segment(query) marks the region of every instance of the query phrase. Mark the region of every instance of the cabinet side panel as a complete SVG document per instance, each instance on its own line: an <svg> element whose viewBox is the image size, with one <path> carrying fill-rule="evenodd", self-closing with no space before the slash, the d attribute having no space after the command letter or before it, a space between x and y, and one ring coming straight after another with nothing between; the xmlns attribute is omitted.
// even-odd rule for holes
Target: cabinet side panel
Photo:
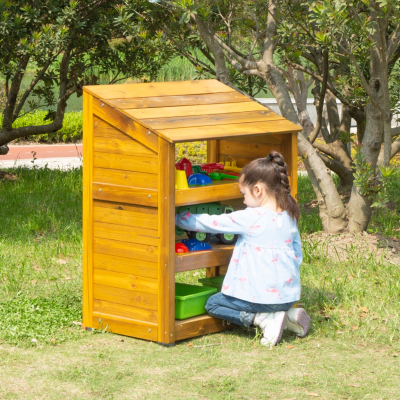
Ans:
<svg viewBox="0 0 400 400"><path fill-rule="evenodd" d="M289 175L289 180L291 188L291 194L297 201L297 134L295 133L293 134L286 134L282 135L282 154L284 158L287 165L287 171Z"/></svg>
<svg viewBox="0 0 400 400"><path fill-rule="evenodd" d="M159 251L159 318L158 341L166 344L175 342L175 254L174 250L175 240L175 169L174 161L175 146L161 139L159 141L159 198L158 202L160 242Z"/></svg>
<svg viewBox="0 0 400 400"><path fill-rule="evenodd" d="M93 246L93 206L92 190L91 190L93 175L93 125L92 102L92 96L85 92L83 94L83 264L83 323L88 327L92 327L92 317L93 295L92 291L93 279L93 264L92 260Z"/></svg>

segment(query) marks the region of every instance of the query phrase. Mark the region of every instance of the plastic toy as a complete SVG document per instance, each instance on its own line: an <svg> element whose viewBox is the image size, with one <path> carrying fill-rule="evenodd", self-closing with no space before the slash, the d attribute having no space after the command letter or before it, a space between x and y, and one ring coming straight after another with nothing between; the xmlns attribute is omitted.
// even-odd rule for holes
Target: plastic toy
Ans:
<svg viewBox="0 0 400 400"><path fill-rule="evenodd" d="M180 161L175 164L176 169L180 170L184 170L186 173L186 177L188 177L193 174L192 166L191 162L187 159L186 158L182 158Z"/></svg>
<svg viewBox="0 0 400 400"><path fill-rule="evenodd" d="M202 170L207 172L211 172L215 169L222 170L224 169L224 166L219 163L208 163L210 164L205 164L201 165Z"/></svg>
<svg viewBox="0 0 400 400"><path fill-rule="evenodd" d="M189 189L189 188L185 170L179 170L175 169L175 189Z"/></svg>
<svg viewBox="0 0 400 400"><path fill-rule="evenodd" d="M185 244L181 243L176 243L175 246L175 254L184 254L188 252L189 252L189 250L187 246Z"/></svg>
<svg viewBox="0 0 400 400"><path fill-rule="evenodd" d="M205 203L194 205L178 207L176 210L176 214L186 211L188 211L193 214L202 214L206 213L212 215L230 214L235 210L231 206L227 205L222 205L218 202L212 202L210 203ZM179 236L184 234L186 232L187 236L191 239L196 239L201 242L207 242L211 239L211 234L209 233L193 231L186 231L182 229L175 225L175 234ZM214 235L218 238L218 240L225 244L233 244L237 241L238 235L232 234L221 234L223 233Z"/></svg>
<svg viewBox="0 0 400 400"><path fill-rule="evenodd" d="M235 161L233 158L234 157L228 156L225 159L225 161L219 161L221 162L219 163L223 165L225 170L228 171L240 172L242 168L237 167L236 159ZM227 158L231 158L231 161L226 161Z"/></svg>
<svg viewBox="0 0 400 400"><path fill-rule="evenodd" d="M199 173L198 174L194 174L189 177L188 180L188 184L191 186L199 185L201 186L210 185L212 182L211 178L210 178L206 175Z"/></svg>
<svg viewBox="0 0 400 400"><path fill-rule="evenodd" d="M183 239L182 242L189 250L190 251L199 251L210 250L213 248L209 244L205 242L200 242L199 240L192 238L194 239Z"/></svg>
<svg viewBox="0 0 400 400"><path fill-rule="evenodd" d="M209 173L208 176L213 180L231 179L236 179L237 181L238 177L237 176L225 174L223 173L217 173L213 172L215 173Z"/></svg>
<svg viewBox="0 0 400 400"><path fill-rule="evenodd" d="M234 176L239 177L240 173L234 172L229 170L229 171L227 170L229 175L233 175ZM221 173L221 170L213 170L212 173Z"/></svg>

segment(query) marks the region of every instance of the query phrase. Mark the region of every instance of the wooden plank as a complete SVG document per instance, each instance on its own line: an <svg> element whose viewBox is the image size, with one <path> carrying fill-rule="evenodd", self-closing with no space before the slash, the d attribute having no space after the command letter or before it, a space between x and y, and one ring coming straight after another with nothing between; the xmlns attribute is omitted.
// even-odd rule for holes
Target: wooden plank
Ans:
<svg viewBox="0 0 400 400"><path fill-rule="evenodd" d="M224 140L220 140L219 151L222 155L229 155L234 158L238 156L244 157L257 158L266 157L272 150L280 152L281 146L279 145L267 145L255 143L247 143L234 141Z"/></svg>
<svg viewBox="0 0 400 400"><path fill-rule="evenodd" d="M174 117L169 117L159 118L155 117L144 119L141 118L141 121L150 126L158 130L165 129L170 129L199 126L210 126L231 124L253 122L268 122L272 123L272 121L283 120L283 117L271 111L265 110L242 112L233 112L227 109L227 113L193 115ZM213 107L219 109L221 105Z"/></svg>
<svg viewBox="0 0 400 400"><path fill-rule="evenodd" d="M118 185L132 187L136 188L151 189L157 189L158 178L156 174L152 174L141 172L135 172L124 170L112 169L95 167L94 170L93 181L97 183L102 183L114 185Z"/></svg>
<svg viewBox="0 0 400 400"><path fill-rule="evenodd" d="M282 135L278 134L279 135L267 134L259 134L261 135L245 136L236 136L229 138L229 140L234 141L238 141L246 143L256 143L263 144L267 145L280 144L282 140Z"/></svg>
<svg viewBox="0 0 400 400"><path fill-rule="evenodd" d="M94 285L94 298L118 304L122 304L133 307L140 308L148 310L157 310L158 304L158 296L155 294L144 293L136 291L129 290L117 288L109 286Z"/></svg>
<svg viewBox="0 0 400 400"><path fill-rule="evenodd" d="M120 257L132 258L137 260L141 260L153 262L158 262L158 248L154 246L150 246L139 244L134 244L127 242L117 241L101 238L94 238L94 252L103 254L114 255Z"/></svg>
<svg viewBox="0 0 400 400"><path fill-rule="evenodd" d="M158 280L154 279L131 274L127 274L99 269L94 269L94 284L105 286L110 286L122 289L136 291L144 293L157 294L158 292Z"/></svg>
<svg viewBox="0 0 400 400"><path fill-rule="evenodd" d="M94 151L94 166L96 167L112 169L117 170L121 170L139 172L151 174L156 174L158 171L158 161L156 158L152 158L136 156L131 156L115 154L98 152Z"/></svg>
<svg viewBox="0 0 400 400"><path fill-rule="evenodd" d="M103 208L123 210L131 212L143 214L158 215L158 209L154 207L150 207L137 205L128 204L128 203L115 202L96 200L94 202L94 206Z"/></svg>
<svg viewBox="0 0 400 400"><path fill-rule="evenodd" d="M241 198L242 196L240 193L237 181L234 183L224 183L226 182L219 183L215 182L213 185L209 186L201 187L197 187L184 190L175 190L175 206L189 205L204 202L208 202L224 200L228 199Z"/></svg>
<svg viewBox="0 0 400 400"><path fill-rule="evenodd" d="M175 95L184 95L231 92L235 90L214 79L208 80L199 80L168 82L159 82L141 83L129 84L107 85L92 85L84 86L84 90L96 97L107 100L108 99L125 99L139 97L170 96Z"/></svg>
<svg viewBox="0 0 400 400"><path fill-rule="evenodd" d="M207 141L207 163L213 163L218 162L219 145L219 141L215 140L211 140Z"/></svg>
<svg viewBox="0 0 400 400"><path fill-rule="evenodd" d="M174 264L175 258L175 173L175 146L165 141L160 139L158 153L160 157L159 166L159 201L158 205L159 213L159 230L161 237L159 251L159 301L158 342L167 344L175 342L175 268Z"/></svg>
<svg viewBox="0 0 400 400"><path fill-rule="evenodd" d="M103 316L99 315L97 316L93 316L93 328L99 329L105 329L109 332L153 341L157 341L157 325L146 322L143 322L126 318L119 317L113 316Z"/></svg>
<svg viewBox="0 0 400 400"><path fill-rule="evenodd" d="M94 205L94 221L123 225L140 228L154 230L156 235L158 232L158 218L157 214L151 214L140 212L134 212L128 211L124 209L120 205L121 209L115 208L108 208L102 207L101 202L96 201Z"/></svg>
<svg viewBox="0 0 400 400"><path fill-rule="evenodd" d="M222 265L229 264L232 254L234 246L231 246L219 244L212 244L212 250L208 251L194 252L190 252L186 254L180 255L175 255L175 272L180 272L204 268L216 267Z"/></svg>
<svg viewBox="0 0 400 400"><path fill-rule="evenodd" d="M250 111L267 111L265 107L258 103L246 99L247 101L236 103L230 103L215 105L199 105L191 106L169 107L142 109L130 109L124 110L124 113L140 120L164 118L169 117L201 116L207 116L211 114L217 114L236 113ZM148 124L148 125L157 129L154 123Z"/></svg>
<svg viewBox="0 0 400 400"><path fill-rule="evenodd" d="M109 302L103 300L95 299L94 302L94 311L93 309L94 316L102 317L105 316L114 316L147 322L157 324L158 316L157 311L128 306L120 304Z"/></svg>
<svg viewBox="0 0 400 400"><path fill-rule="evenodd" d="M93 113L99 118L136 140L143 145L156 152L158 151L158 135L150 131L150 130L128 116L117 110L109 106L103 102L93 97Z"/></svg>
<svg viewBox="0 0 400 400"><path fill-rule="evenodd" d="M95 139L94 144L94 150L99 152L135 156L140 156L152 158L158 158L158 154L117 129L96 116L94 119L94 135Z"/></svg>
<svg viewBox="0 0 400 400"><path fill-rule="evenodd" d="M98 200L102 200L120 202L128 203L132 204L145 205L154 207L157 206L158 192L157 190L131 187L117 185L113 185L104 183L96 183L96 182L92 184L92 188L93 198Z"/></svg>
<svg viewBox="0 0 400 400"><path fill-rule="evenodd" d="M188 94L180 95L157 96L151 97L135 98L108 100L105 102L115 108L122 109L154 108L165 107L182 106L197 105L210 104L231 103L248 101L248 98L236 91L230 92L214 93L187 95Z"/></svg>
<svg viewBox="0 0 400 400"><path fill-rule="evenodd" d="M289 121L283 120L270 122L261 122L237 124L219 125L215 128L211 127L201 127L183 128L158 130L161 134L167 137L173 142L178 142L226 138L226 137L258 134L279 133L291 133L301 131L301 128Z"/></svg>
<svg viewBox="0 0 400 400"><path fill-rule="evenodd" d="M95 221L93 226L94 236L112 240L122 241L126 242L144 244L158 247L160 243L160 239L157 231L155 230L134 227L123 225L119 225L112 223L107 223Z"/></svg>
<svg viewBox="0 0 400 400"><path fill-rule="evenodd" d="M207 334L218 332L232 328L237 326L233 324L227 325L223 323L223 320L212 317L208 315L204 315L195 317L185 320L180 321L176 320L175 324L176 340L181 340Z"/></svg>
<svg viewBox="0 0 400 400"><path fill-rule="evenodd" d="M93 262L94 268L99 269L110 271L136 275L152 278L158 278L158 264L154 262L151 262L143 260L136 260L131 258L119 257L114 255L110 255L94 253L93 258Z"/></svg>
<svg viewBox="0 0 400 400"><path fill-rule="evenodd" d="M92 223L93 219L93 201L91 188L92 184L93 172L92 159L93 155L93 125L92 102L92 96L84 92L83 101L83 130L84 134L83 145L83 261L82 265L83 273L83 323L90 328L92 319L93 299L93 239Z"/></svg>

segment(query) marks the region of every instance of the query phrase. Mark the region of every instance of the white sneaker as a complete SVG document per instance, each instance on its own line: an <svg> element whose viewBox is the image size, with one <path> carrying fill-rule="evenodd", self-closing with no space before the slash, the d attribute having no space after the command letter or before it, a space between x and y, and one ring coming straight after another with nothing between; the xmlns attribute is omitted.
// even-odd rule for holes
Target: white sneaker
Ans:
<svg viewBox="0 0 400 400"><path fill-rule="evenodd" d="M261 340L261 344L267 346L273 346L280 341L282 336L283 328L286 317L286 312L280 311L282 312L260 313L256 314L254 321L254 325L259 326L263 331L263 337Z"/></svg>
<svg viewBox="0 0 400 400"><path fill-rule="evenodd" d="M284 328L296 333L297 336L302 338L306 336L309 328L310 318L306 312L303 308L292 308L287 312L286 319L284 324Z"/></svg>

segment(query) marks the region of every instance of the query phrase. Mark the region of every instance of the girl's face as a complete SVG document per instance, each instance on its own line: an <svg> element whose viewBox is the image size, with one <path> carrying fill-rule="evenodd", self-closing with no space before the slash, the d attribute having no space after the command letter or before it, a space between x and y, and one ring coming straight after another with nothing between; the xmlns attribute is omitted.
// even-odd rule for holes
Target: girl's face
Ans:
<svg viewBox="0 0 400 400"><path fill-rule="evenodd" d="M260 185L256 184L253 189L253 191L251 191L249 187L242 185L239 181L239 189L244 198L244 203L246 206L251 208L260 207L263 200L263 191Z"/></svg>

